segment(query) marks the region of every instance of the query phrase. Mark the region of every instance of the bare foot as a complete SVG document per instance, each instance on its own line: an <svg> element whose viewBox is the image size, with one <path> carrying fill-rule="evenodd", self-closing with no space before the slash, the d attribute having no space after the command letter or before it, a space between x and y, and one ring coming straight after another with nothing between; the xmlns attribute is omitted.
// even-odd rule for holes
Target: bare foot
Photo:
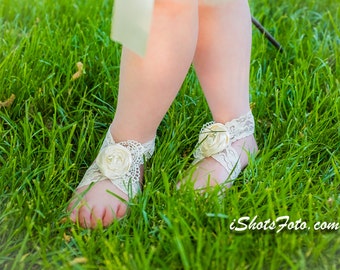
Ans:
<svg viewBox="0 0 340 270"><path fill-rule="evenodd" d="M107 132L106 137L99 153L96 159L86 172L73 197L69 205L68 210L70 213L70 218L73 222L78 223L85 228L94 228L101 224L104 227L108 226L116 220L125 216L128 208L127 203L129 199L134 197L138 192L143 179L143 161L150 158L154 150L154 139L141 145L139 142L131 140L116 143L113 138L110 132Z"/></svg>
<svg viewBox="0 0 340 270"><path fill-rule="evenodd" d="M89 186L84 186L77 189L68 208L71 213L69 218L75 223L79 222L80 225L85 228L95 228L100 224L105 227L109 226L115 220L125 216L127 209L126 201L128 201L128 196L118 188L109 180L104 180L93 184L89 189Z"/></svg>
<svg viewBox="0 0 340 270"><path fill-rule="evenodd" d="M230 171L228 171L217 161L211 157L207 157L201 161L195 166L195 170L191 176L184 179L177 185L179 187L188 181L194 181L194 189L203 189L209 186L215 186L224 183L228 188L232 186L232 180L229 180ZM244 169L248 164L248 155L255 155L258 149L254 136L251 135L244 138L238 140L232 143L232 147L236 150L240 157L239 161L241 165L241 169Z"/></svg>
<svg viewBox="0 0 340 270"><path fill-rule="evenodd" d="M68 210L70 213L70 218L74 223L78 223L85 228L95 228L99 226L107 227L115 221L125 216L127 212L128 208L127 204L129 200L128 195L107 179L93 183L92 185L88 185L77 188L69 205ZM144 166L140 165L140 174L139 183L142 184L143 178Z"/></svg>

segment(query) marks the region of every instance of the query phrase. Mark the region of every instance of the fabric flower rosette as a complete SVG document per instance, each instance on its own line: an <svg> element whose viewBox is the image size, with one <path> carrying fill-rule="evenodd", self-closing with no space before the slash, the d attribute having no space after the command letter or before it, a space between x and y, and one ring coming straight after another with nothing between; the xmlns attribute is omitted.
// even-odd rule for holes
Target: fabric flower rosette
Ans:
<svg viewBox="0 0 340 270"><path fill-rule="evenodd" d="M144 147L137 142L133 141L128 141L124 143L124 145L120 143L110 144L103 148L98 155L96 160L96 164L99 170L103 176L110 180L118 187L123 191L133 197L138 192L140 188L139 184L140 176L140 167L143 163L143 155L145 151Z"/></svg>
<svg viewBox="0 0 340 270"><path fill-rule="evenodd" d="M210 122L202 128L199 136L198 145L194 154L195 159L194 164L205 158L219 153L223 151L231 144L230 137L228 130L226 126L220 123Z"/></svg>
<svg viewBox="0 0 340 270"><path fill-rule="evenodd" d="M101 152L99 154L96 161L99 168L103 175L110 179L115 179L123 176L128 173L132 164L132 156L127 148L119 144L110 145Z"/></svg>

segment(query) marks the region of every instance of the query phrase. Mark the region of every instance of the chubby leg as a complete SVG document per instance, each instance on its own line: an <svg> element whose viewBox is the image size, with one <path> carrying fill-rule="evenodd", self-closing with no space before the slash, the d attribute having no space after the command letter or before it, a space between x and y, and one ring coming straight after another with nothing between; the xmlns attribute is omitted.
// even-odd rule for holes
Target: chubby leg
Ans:
<svg viewBox="0 0 340 270"><path fill-rule="evenodd" d="M124 47L121 61L120 80L117 109L110 130L113 139L117 142L129 140L135 140L141 143L145 143L154 138L158 126L175 97L190 66L193 58L197 41L198 29L198 21L197 0L156 0L155 5L152 26L148 48L145 57L140 57ZM73 199L69 207L71 220L79 222L81 226L92 228L96 227L100 221L106 227L116 219L125 215L127 208L126 204L108 192L112 192L127 201L129 197L108 180L95 183L91 188L87 186L76 189L76 195L86 192L81 202ZM141 183L143 173L141 172Z"/></svg>
<svg viewBox="0 0 340 270"><path fill-rule="evenodd" d="M162 119L175 97L182 83L191 64L194 54L197 41L198 27L197 0L156 0L154 13L153 24L147 55L142 58L127 50L123 50L123 55L121 64L120 89L117 108L111 131L119 140L130 138L142 141L146 141L154 137L157 129Z"/></svg>
<svg viewBox="0 0 340 270"><path fill-rule="evenodd" d="M251 45L251 18L247 0L232 0L222 4L210 5L203 4L199 6L199 31L198 42L194 60L194 65L213 117L214 121L223 124L246 114L250 111L249 98L249 76ZM214 185L222 182L227 179L230 173L219 163L211 157L207 157L200 162L193 176L196 188L205 187L208 183L209 177L209 185ZM238 151L242 170L248 163L248 157L247 152L254 153L258 150L253 134L237 141L231 145Z"/></svg>

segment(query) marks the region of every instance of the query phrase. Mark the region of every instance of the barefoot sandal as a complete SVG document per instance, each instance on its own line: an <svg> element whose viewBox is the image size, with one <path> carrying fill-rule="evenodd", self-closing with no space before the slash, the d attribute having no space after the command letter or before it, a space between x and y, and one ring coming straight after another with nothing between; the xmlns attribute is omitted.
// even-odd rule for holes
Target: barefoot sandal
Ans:
<svg viewBox="0 0 340 270"><path fill-rule="evenodd" d="M144 164L144 160L150 159L153 153L155 141L154 139L146 143L142 144L134 140L130 140L117 143L113 139L109 130L106 135L104 142L96 159L88 169L78 187L79 188L94 183L105 180L109 180L117 187L131 198L135 196L140 189L140 166Z"/></svg>
<svg viewBox="0 0 340 270"><path fill-rule="evenodd" d="M241 171L240 156L236 150L232 145L232 143L253 134L255 128L254 119L250 110L247 114L224 124L214 122L210 122L204 125L201 129L198 142L194 155L195 159L193 164L196 164L205 158L211 157L217 161L226 169L229 174L228 181L235 180Z"/></svg>

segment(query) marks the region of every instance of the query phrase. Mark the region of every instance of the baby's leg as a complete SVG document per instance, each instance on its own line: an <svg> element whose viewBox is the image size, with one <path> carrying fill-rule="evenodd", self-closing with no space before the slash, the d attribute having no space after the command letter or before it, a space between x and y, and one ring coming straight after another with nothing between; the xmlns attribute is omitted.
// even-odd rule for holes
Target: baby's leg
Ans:
<svg viewBox="0 0 340 270"><path fill-rule="evenodd" d="M247 0L231 0L224 4L212 5L199 5L199 30L198 43L194 59L194 65L209 106L211 110L214 121L223 124L241 116L246 115L250 111L249 98L249 75L251 44L251 18ZM230 173L222 167L220 163L210 157L204 159L200 162L197 170L193 176L198 180L194 183L196 188L206 186L208 178L210 174L210 185L220 183L227 179ZM231 145L235 148L240 156L241 168L243 169L248 163L247 151L253 153L257 151L257 147L253 134L243 139L238 140Z"/></svg>
<svg viewBox="0 0 340 270"><path fill-rule="evenodd" d="M194 55L198 31L197 0L176 1L172 0L156 0L150 38L146 56L142 58L125 48L123 50L121 63L119 93L116 113L110 130L113 138L116 142L134 140L144 143L155 137L157 128L176 95L189 68ZM127 200L128 196L120 190L107 179L96 183L87 191L81 203L76 204L76 198L72 201L69 207L71 211L71 220L78 221L84 227L96 227L99 221L105 226L109 225L115 219L125 215L127 209L126 205L107 191L109 191ZM89 187L85 186L76 190L78 195ZM141 179L143 174L141 171Z"/></svg>
<svg viewBox="0 0 340 270"><path fill-rule="evenodd" d="M197 0L156 0L154 13L153 24L147 54L143 59L127 50L123 50L123 55L121 63L120 86L117 108L111 131L116 139L123 140L130 138L143 142L149 140L155 136L156 130L169 107L176 95L183 81L192 61L194 54L197 40L198 28Z"/></svg>

